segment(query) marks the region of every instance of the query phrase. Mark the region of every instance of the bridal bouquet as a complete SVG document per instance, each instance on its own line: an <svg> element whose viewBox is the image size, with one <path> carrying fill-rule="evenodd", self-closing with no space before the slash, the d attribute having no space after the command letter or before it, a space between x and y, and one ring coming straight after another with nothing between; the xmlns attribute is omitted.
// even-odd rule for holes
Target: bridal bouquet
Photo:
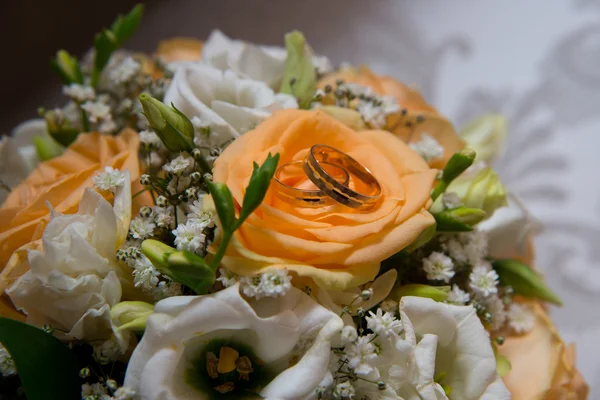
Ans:
<svg viewBox="0 0 600 400"><path fill-rule="evenodd" d="M26 121L0 142L0 181L4 190L0 218L0 344L0 399L170 400L207 399L507 399L586 399L588 388L575 367L574 348L563 343L547 314L548 305L561 303L533 266L532 238L537 226L518 199L507 191L489 163L500 153L507 128L502 115L484 115L457 133L450 122L423 99L416 88L360 66L333 67L327 58L314 54L299 31L285 35L285 48L262 46L231 39L215 30L205 42L174 38L160 43L154 55L119 50L141 21L141 5L95 36L93 51L81 60L60 49L51 64L63 84L64 107L39 109L40 119Z"/></svg>

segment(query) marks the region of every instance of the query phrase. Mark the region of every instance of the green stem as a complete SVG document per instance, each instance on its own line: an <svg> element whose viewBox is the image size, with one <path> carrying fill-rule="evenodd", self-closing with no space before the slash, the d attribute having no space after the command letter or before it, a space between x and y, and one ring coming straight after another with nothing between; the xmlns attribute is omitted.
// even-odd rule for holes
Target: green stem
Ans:
<svg viewBox="0 0 600 400"><path fill-rule="evenodd" d="M85 110L79 105L79 108L84 132L90 132L90 126L87 114Z"/></svg>
<svg viewBox="0 0 600 400"><path fill-rule="evenodd" d="M136 193L132 196L132 200L136 198L139 195L146 191L150 190L150 187L147 187L143 189Z"/></svg>
<svg viewBox="0 0 600 400"><path fill-rule="evenodd" d="M212 173L212 170L208 162L204 156L205 155L201 155L201 157L199 157L198 162L200 168L203 173Z"/></svg>
<svg viewBox="0 0 600 400"><path fill-rule="evenodd" d="M234 232L224 232L221 242L217 251L215 255L210 264L210 266L215 272L220 264L220 263L224 256L228 246Z"/></svg>
<svg viewBox="0 0 600 400"><path fill-rule="evenodd" d="M433 202L442 194L445 192L449 185L449 182L447 182L443 180L441 180L436 187L432 190L431 194L431 198Z"/></svg>

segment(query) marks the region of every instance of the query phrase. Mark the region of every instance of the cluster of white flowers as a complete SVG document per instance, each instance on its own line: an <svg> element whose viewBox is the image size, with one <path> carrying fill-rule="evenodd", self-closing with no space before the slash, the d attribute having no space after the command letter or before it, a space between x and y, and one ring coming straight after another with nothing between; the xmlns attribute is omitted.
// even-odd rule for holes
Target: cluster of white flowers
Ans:
<svg viewBox="0 0 600 400"><path fill-rule="evenodd" d="M99 363L105 365L117 361L122 355L121 349L119 345L113 336L112 338L101 343L93 345L93 356L95 360Z"/></svg>
<svg viewBox="0 0 600 400"><path fill-rule="evenodd" d="M156 225L153 218L149 217L144 217L138 216L131 221L130 226L129 232L131 237L135 239L142 240L146 239L152 236Z"/></svg>
<svg viewBox="0 0 600 400"><path fill-rule="evenodd" d="M140 72L141 68L141 64L132 57L126 57L114 68L110 69L108 75L110 79L114 84L119 85L126 83L130 81Z"/></svg>
<svg viewBox="0 0 600 400"><path fill-rule="evenodd" d="M429 162L433 160L442 158L444 153L444 149L437 140L427 133L422 133L419 141L414 142L410 144L410 147L418 153L425 161Z"/></svg>
<svg viewBox="0 0 600 400"><path fill-rule="evenodd" d="M178 156L162 167L164 171L172 173L176 175L180 175L186 171L193 163L194 159L190 157L183 154L178 155Z"/></svg>
<svg viewBox="0 0 600 400"><path fill-rule="evenodd" d="M13 375L17 373L14 361L6 349L0 343L0 374L3 376L8 376Z"/></svg>
<svg viewBox="0 0 600 400"><path fill-rule="evenodd" d="M380 308L378 308L375 314L371 310L368 316L366 316L367 326L369 329L378 335L387 338L400 334L402 330L402 325L399 320L396 319L394 314L384 311Z"/></svg>
<svg viewBox="0 0 600 400"><path fill-rule="evenodd" d="M479 296L483 298L489 297L492 294L496 294L498 291L498 281L499 277L495 270L491 266L488 262L482 261L480 264L474 267L469 277L469 287Z"/></svg>
<svg viewBox="0 0 600 400"><path fill-rule="evenodd" d="M219 275L216 280L222 284L224 288L227 288L234 285L238 282L238 276L226 268L219 268Z"/></svg>
<svg viewBox="0 0 600 400"><path fill-rule="evenodd" d="M106 191L110 191L114 192L118 187L122 187L125 182L125 174L117 169L107 166L104 171L93 177L92 180L95 186L101 190Z"/></svg>
<svg viewBox="0 0 600 400"><path fill-rule="evenodd" d="M89 100L93 100L96 95L95 90L91 87L86 85L82 85L75 83L63 87L63 94L69 97L73 100L79 103L82 103Z"/></svg>
<svg viewBox="0 0 600 400"><path fill-rule="evenodd" d="M161 140L156 134L156 133L150 130L143 130L139 132L140 142L150 147L157 148L162 146L163 145Z"/></svg>
<svg viewBox="0 0 600 400"><path fill-rule="evenodd" d="M456 263L463 264L467 264L474 266L487 256L488 252L488 246L487 235L483 232L475 230L475 231L457 234L441 235L442 248Z"/></svg>
<svg viewBox="0 0 600 400"><path fill-rule="evenodd" d="M115 381L110 379L104 383L97 382L92 384L86 383L81 386L81 398L84 400L133 400L135 397L135 391L127 387L119 387L115 389L116 383ZM109 393L109 390L113 392L112 397Z"/></svg>
<svg viewBox="0 0 600 400"><path fill-rule="evenodd" d="M512 303L508 311L507 316L509 321L508 323L511 329L513 329L516 333L521 334L527 333L533 329L535 325L535 315L532 310L530 306L516 303Z"/></svg>
<svg viewBox="0 0 600 400"><path fill-rule="evenodd" d="M184 224L179 224L172 232L175 237L174 244L178 250L186 250L192 252L197 252L203 249L206 240L206 236L203 232L206 226L196 220L189 220Z"/></svg>
<svg viewBox="0 0 600 400"><path fill-rule="evenodd" d="M356 104L356 109L367 124L374 128L385 128L388 116L400 111L400 107L396 98L392 96L381 96L374 92L371 88L353 83L344 83L339 85L337 90L341 90L351 94L354 98L359 100Z"/></svg>
<svg viewBox="0 0 600 400"><path fill-rule="evenodd" d="M285 295L291 289L291 280L292 278L285 269L276 269L274 268L258 275L240 277L239 280L241 284L242 291L246 296L258 299L265 297L277 297Z"/></svg>
<svg viewBox="0 0 600 400"><path fill-rule="evenodd" d="M182 286L178 283L161 274L143 254L141 257L133 262L133 269L134 285L140 288L145 292L149 294L156 300L160 300L169 297L181 295L182 291Z"/></svg>
<svg viewBox="0 0 600 400"><path fill-rule="evenodd" d="M448 283L455 274L453 267L454 265L452 259L443 253L437 252L432 252L428 257L423 259L423 268L426 273L427 279L432 280L439 280Z"/></svg>
<svg viewBox="0 0 600 400"><path fill-rule="evenodd" d="M447 301L450 303L458 305L463 305L467 304L470 300L470 295L466 292L461 289L457 285L453 285L451 290L448 295Z"/></svg>

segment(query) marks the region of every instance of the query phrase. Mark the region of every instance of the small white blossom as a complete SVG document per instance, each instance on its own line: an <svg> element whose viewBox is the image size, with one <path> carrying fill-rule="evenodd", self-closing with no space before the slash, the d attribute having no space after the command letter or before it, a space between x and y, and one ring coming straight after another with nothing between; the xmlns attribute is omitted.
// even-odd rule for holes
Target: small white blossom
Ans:
<svg viewBox="0 0 600 400"><path fill-rule="evenodd" d="M285 269L272 269L262 274L248 277L240 277L240 281L242 284L242 291L246 296L258 299L265 297L277 297L285 295L291 287L291 277Z"/></svg>
<svg viewBox="0 0 600 400"><path fill-rule="evenodd" d="M94 352L93 355L95 360L101 364L105 365L115 361L122 355L119 345L114 338L109 339L100 344L93 345Z"/></svg>
<svg viewBox="0 0 600 400"><path fill-rule="evenodd" d="M448 283L455 273L453 268L454 266L452 259L444 254L439 252L432 252L427 258L423 259L423 268L426 273L427 279L432 280L440 280Z"/></svg>
<svg viewBox="0 0 600 400"><path fill-rule="evenodd" d="M109 115L104 119L102 121L98 126L97 130L102 133L108 133L112 132L116 130L117 126L113 119L112 120L112 116Z"/></svg>
<svg viewBox="0 0 600 400"><path fill-rule="evenodd" d="M133 268L133 278L134 286L140 288L145 292L153 296L155 300L160 300L169 297L181 295L181 285L178 283L170 280L162 275L151 263L144 255L141 258L135 261Z"/></svg>
<svg viewBox="0 0 600 400"><path fill-rule="evenodd" d="M90 397L96 400L111 400L111 398L108 394L108 391L105 385L98 383L90 384L86 383L81 386L81 395L82 399Z"/></svg>
<svg viewBox="0 0 600 400"><path fill-rule="evenodd" d="M410 147L418 153L424 160L428 162L433 160L442 158L444 153L444 149L437 140L427 133L423 133L421 136L419 141L410 144Z"/></svg>
<svg viewBox="0 0 600 400"><path fill-rule="evenodd" d="M165 208L159 207L153 207L153 211L155 215L155 222L156 226L161 227L168 228L172 226L174 210L172 206L171 206Z"/></svg>
<svg viewBox="0 0 600 400"><path fill-rule="evenodd" d="M466 292L460 289L457 285L453 285L451 290L448 295L447 300L450 303L458 305L463 305L469 302L470 300L470 295Z"/></svg>
<svg viewBox="0 0 600 400"><path fill-rule="evenodd" d="M384 311L390 313L395 316L398 314L399 307L399 303L396 301L390 299L386 299L388 300L384 300L380 305L380 308Z"/></svg>
<svg viewBox="0 0 600 400"><path fill-rule="evenodd" d="M500 298L495 295L493 295L486 299L485 304L487 311L491 314L492 318L491 323L491 328L494 332L503 328L505 324L507 319L507 315L504 304Z"/></svg>
<svg viewBox="0 0 600 400"><path fill-rule="evenodd" d="M442 247L458 264L469 264L473 266L477 265L488 255L488 245L487 236L484 232L477 231L444 236Z"/></svg>
<svg viewBox="0 0 600 400"><path fill-rule="evenodd" d="M192 163L192 159L190 157L186 157L181 154L168 163L163 166L163 170L178 175L182 174Z"/></svg>
<svg viewBox="0 0 600 400"><path fill-rule="evenodd" d="M345 347L346 353L345 357L348 362L348 367L354 370L357 375L362 376L367 375L375 369L373 362L378 358L377 349L372 341L374 337L372 333L358 338L356 342Z"/></svg>
<svg viewBox="0 0 600 400"><path fill-rule="evenodd" d="M204 210L203 199L201 198L193 202L193 204L189 205L189 212L187 216L188 220L192 220L197 223L205 227L211 228L214 227L214 214L210 211Z"/></svg>
<svg viewBox="0 0 600 400"><path fill-rule="evenodd" d="M341 335L341 341L343 345L347 345L353 343L358 339L358 335L357 331L355 327L351 325L347 325L342 328Z"/></svg>
<svg viewBox="0 0 600 400"><path fill-rule="evenodd" d="M107 166L103 172L93 177L92 180L94 185L101 190L108 191L115 191L116 188L124 185L125 181L125 174L122 172L109 166Z"/></svg>
<svg viewBox="0 0 600 400"><path fill-rule="evenodd" d="M146 145L154 147L157 147L161 146L162 142L160 139L156 134L156 133L150 130L144 130L140 132L139 131L140 142Z"/></svg>
<svg viewBox="0 0 600 400"><path fill-rule="evenodd" d="M350 381L344 381L346 382L339 383L334 387L333 394L333 399L342 400L353 399L355 395L355 390L353 386Z"/></svg>
<svg viewBox="0 0 600 400"><path fill-rule="evenodd" d="M459 207L463 205L463 204L456 192L445 192L442 196L442 200L441 200L445 209L451 209Z"/></svg>
<svg viewBox="0 0 600 400"><path fill-rule="evenodd" d="M92 102L94 101L87 101L80 107L87 112L89 120L94 123L111 117L110 111L110 107L106 104L102 102L98 101Z"/></svg>
<svg viewBox="0 0 600 400"><path fill-rule="evenodd" d="M508 314L509 325L516 333L521 334L526 333L530 331L534 328L535 324L535 315L532 310L530 306L520 304L516 303L512 303L509 309Z"/></svg>
<svg viewBox="0 0 600 400"><path fill-rule="evenodd" d="M131 57L126 57L117 67L110 69L109 76L110 80L116 84L121 84L129 82L141 69L141 64Z"/></svg>
<svg viewBox="0 0 600 400"><path fill-rule="evenodd" d="M143 240L148 238L152 236L156 226L152 219L153 218L148 218L136 217L131 221L130 226L130 232L131 236L135 239Z"/></svg>
<svg viewBox="0 0 600 400"><path fill-rule="evenodd" d="M237 283L238 279L237 275L233 273L229 270L225 268L219 268L219 276L216 280L222 284L225 288L232 286L236 283Z"/></svg>
<svg viewBox="0 0 600 400"><path fill-rule="evenodd" d="M96 97L95 90L91 87L86 85L82 85L75 83L73 83L68 86L63 86L63 94L69 97L75 101L80 103L88 100L92 100Z"/></svg>
<svg viewBox="0 0 600 400"><path fill-rule="evenodd" d="M177 176L173 177L167 186L169 192L174 195L181 193L189 187L191 183L191 178L188 176Z"/></svg>
<svg viewBox="0 0 600 400"><path fill-rule="evenodd" d="M124 386L117 389L114 394L114 400L133 400L136 394L134 390L130 388Z"/></svg>
<svg viewBox="0 0 600 400"><path fill-rule="evenodd" d="M17 372L13 359L5 348L0 343L0 374L5 377L16 374Z"/></svg>
<svg viewBox="0 0 600 400"><path fill-rule="evenodd" d="M399 334L402 329L402 324L399 320L395 318L393 314L385 312L380 308L374 314L371 310L369 313L369 316L366 316L367 325L369 329L383 337L392 337Z"/></svg>
<svg viewBox="0 0 600 400"><path fill-rule="evenodd" d="M204 226L201 225L192 220L188 220L185 224L179 224L177 228L172 231L172 232L175 237L174 243L179 251L184 250L195 252L203 247L207 236L203 232Z"/></svg>
<svg viewBox="0 0 600 400"><path fill-rule="evenodd" d="M489 295L497 293L498 275L491 267L488 263L484 262L474 268L470 275L469 280L470 280L469 287L478 295L482 297L488 297Z"/></svg>

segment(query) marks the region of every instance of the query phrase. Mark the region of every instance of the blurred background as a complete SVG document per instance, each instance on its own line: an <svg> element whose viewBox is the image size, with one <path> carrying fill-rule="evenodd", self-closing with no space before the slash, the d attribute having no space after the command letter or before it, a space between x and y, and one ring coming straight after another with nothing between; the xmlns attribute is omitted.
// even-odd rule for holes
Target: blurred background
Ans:
<svg viewBox="0 0 600 400"><path fill-rule="evenodd" d="M377 72L386 73L418 86L425 96L460 128L477 115L493 112L505 113L511 123L507 152L496 166L507 186L523 200L545 227L536 240L539 267L545 274L550 286L564 299L565 307L552 309L553 317L566 341L577 342L579 366L592 388L590 399L600 398L600 360L597 344L600 333L600 178L597 173L600 143L600 0L557 0L501 1L479 0L365 1L361 0L245 1L224 0L212 1L148 1L141 28L126 45L129 49L152 52L160 39L175 36L206 37L212 29L220 29L229 36L265 44L282 45L284 33L292 29L302 30L316 52L329 56L333 62L367 63ZM136 0L104 0L100 2L56 0L52 2L4 0L0 6L3 19L4 57L0 66L2 82L0 133L9 133L16 124L34 116L38 106L52 107L61 104L60 84L47 65L59 46L74 54L82 54L91 46L94 33L111 23L117 13L130 11Z"/></svg>

